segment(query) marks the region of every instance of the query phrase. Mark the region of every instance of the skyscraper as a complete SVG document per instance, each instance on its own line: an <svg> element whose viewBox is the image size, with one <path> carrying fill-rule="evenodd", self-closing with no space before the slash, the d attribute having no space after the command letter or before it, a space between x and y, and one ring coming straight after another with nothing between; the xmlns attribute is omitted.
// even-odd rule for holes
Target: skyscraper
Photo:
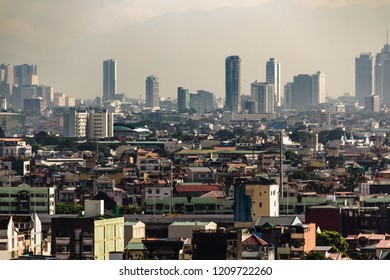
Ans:
<svg viewBox="0 0 390 280"><path fill-rule="evenodd" d="M103 62L103 101L105 101L113 99L116 93L117 81L116 66L116 61L111 59Z"/></svg>
<svg viewBox="0 0 390 280"><path fill-rule="evenodd" d="M390 104L390 46L387 41L385 46L382 48L381 52L376 55L375 62L375 84L374 93L380 97L380 103L386 104Z"/></svg>
<svg viewBox="0 0 390 280"><path fill-rule="evenodd" d="M369 53L361 53L360 56L355 58L355 96L360 105L364 104L365 100L365 97L370 96L373 92L373 56Z"/></svg>
<svg viewBox="0 0 390 280"><path fill-rule="evenodd" d="M311 97L310 104L312 105L316 105L320 103L325 103L326 92L325 83L325 73L321 71L316 72L318 73L312 75L311 78L311 92L310 99Z"/></svg>
<svg viewBox="0 0 390 280"><path fill-rule="evenodd" d="M257 106L257 112L255 113L274 113L275 105L275 89L274 84L267 83L263 83L255 81L255 82L251 84L251 98L253 102L254 100Z"/></svg>
<svg viewBox="0 0 390 280"><path fill-rule="evenodd" d="M275 96L275 106L280 107L282 104L282 99L281 78L281 66L279 62L278 63L276 58L270 58L270 59L266 64L266 82L270 84L274 84Z"/></svg>
<svg viewBox="0 0 390 280"><path fill-rule="evenodd" d="M178 93L177 98L178 112L180 113L184 112L189 109L190 109L190 94L188 89L184 89L183 87L179 87L178 90L177 95Z"/></svg>
<svg viewBox="0 0 390 280"><path fill-rule="evenodd" d="M241 59L237 56L230 56L226 58L225 63L225 110L230 111L236 113L240 111L241 103L241 97L240 99L241 91Z"/></svg>
<svg viewBox="0 0 390 280"><path fill-rule="evenodd" d="M159 107L159 79L156 77L152 75L146 78L146 107L154 108L158 109Z"/></svg>
<svg viewBox="0 0 390 280"><path fill-rule="evenodd" d="M311 76L306 74L299 74L299 75L293 77L292 96L292 107L295 108L299 108L305 110L306 110L310 107L311 93Z"/></svg>
<svg viewBox="0 0 390 280"><path fill-rule="evenodd" d="M34 65L22 64L24 65L18 65L14 67L14 85L19 87L24 86L34 86L38 85L38 80L37 67L38 66Z"/></svg>

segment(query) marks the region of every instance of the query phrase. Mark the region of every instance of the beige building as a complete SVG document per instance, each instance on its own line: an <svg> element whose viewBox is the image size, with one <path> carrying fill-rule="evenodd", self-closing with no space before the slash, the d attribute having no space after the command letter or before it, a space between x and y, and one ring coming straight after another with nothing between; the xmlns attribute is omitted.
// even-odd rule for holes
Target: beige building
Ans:
<svg viewBox="0 0 390 280"><path fill-rule="evenodd" d="M30 253L36 255L44 253L45 242L43 242L42 235L42 230L41 221L36 213L29 215L0 215L0 260L7 260L16 259L23 254Z"/></svg>
<svg viewBox="0 0 390 280"><path fill-rule="evenodd" d="M215 231L217 230L217 224L213 222L201 222L197 221L193 222L187 222L174 222L170 225L168 227L168 237L171 238L192 238L193 236L193 232L194 230Z"/></svg>
<svg viewBox="0 0 390 280"><path fill-rule="evenodd" d="M109 260L111 252L124 252L124 218L120 216L110 216L103 213L104 203L100 200L95 201L86 201L85 215L81 217L61 217L52 219L52 254L59 260L73 260L78 259L101 260Z"/></svg>

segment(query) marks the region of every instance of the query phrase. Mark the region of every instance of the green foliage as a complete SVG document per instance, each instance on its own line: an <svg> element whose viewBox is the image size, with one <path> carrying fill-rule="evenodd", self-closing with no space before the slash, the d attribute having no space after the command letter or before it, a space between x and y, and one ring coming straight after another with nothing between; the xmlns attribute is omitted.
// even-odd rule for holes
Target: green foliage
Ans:
<svg viewBox="0 0 390 280"><path fill-rule="evenodd" d="M294 171L292 175L290 176L294 179L309 180L320 180L321 178L317 175L313 173L305 171L306 170L300 169L295 171Z"/></svg>
<svg viewBox="0 0 390 280"><path fill-rule="evenodd" d="M317 245L320 246L332 246L332 247L331 251L335 252L339 252L343 254L345 254L348 248L348 244L344 237L341 236L341 234L335 231L330 231L326 230L318 234L317 232L316 241Z"/></svg>
<svg viewBox="0 0 390 280"><path fill-rule="evenodd" d="M81 205L74 203L57 203L56 206L56 214L81 214L83 210L84 212L84 207Z"/></svg>
<svg viewBox="0 0 390 280"><path fill-rule="evenodd" d="M319 143L321 143L325 145L328 141L339 139L341 139L341 136L344 135L344 131L341 129L334 129L336 130L324 131L319 132L318 139Z"/></svg>
<svg viewBox="0 0 390 280"><path fill-rule="evenodd" d="M328 258L324 256L326 255L318 252L307 252L309 253L305 253L301 258L303 260L331 260L331 258Z"/></svg>
<svg viewBox="0 0 390 280"><path fill-rule="evenodd" d="M138 207L131 205L129 206L120 206L119 211L120 214L137 214L141 213L141 211Z"/></svg>

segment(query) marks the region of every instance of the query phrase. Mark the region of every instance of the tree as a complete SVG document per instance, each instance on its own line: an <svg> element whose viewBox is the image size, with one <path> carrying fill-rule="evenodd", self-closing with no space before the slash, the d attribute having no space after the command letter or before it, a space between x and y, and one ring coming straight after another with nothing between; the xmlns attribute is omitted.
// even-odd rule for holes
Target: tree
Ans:
<svg viewBox="0 0 390 280"><path fill-rule="evenodd" d="M307 252L309 253L305 253L301 258L303 260L329 260L332 258L328 258L324 256L326 255L318 252Z"/></svg>
<svg viewBox="0 0 390 280"><path fill-rule="evenodd" d="M81 205L74 203L57 203L56 206L56 214L81 214L81 213L84 209L85 208Z"/></svg>
<svg viewBox="0 0 390 280"><path fill-rule="evenodd" d="M316 240L317 245L320 246L332 246L332 247L331 251L335 252L339 252L345 255L348 248L348 244L344 237L340 236L342 235L336 231L330 231L326 230L320 233L317 233Z"/></svg>

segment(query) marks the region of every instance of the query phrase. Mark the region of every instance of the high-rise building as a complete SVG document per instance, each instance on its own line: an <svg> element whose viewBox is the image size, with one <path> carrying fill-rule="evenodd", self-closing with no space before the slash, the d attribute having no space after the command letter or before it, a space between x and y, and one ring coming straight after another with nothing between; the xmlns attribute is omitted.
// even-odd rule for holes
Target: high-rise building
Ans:
<svg viewBox="0 0 390 280"><path fill-rule="evenodd" d="M287 83L285 87L285 91L286 99L289 99L286 107L291 108L306 110L310 107L325 102L326 91L325 84L325 74L319 70L317 73L312 75L304 74L300 74L294 77L293 84Z"/></svg>
<svg viewBox="0 0 390 280"><path fill-rule="evenodd" d="M190 110L190 94L188 89L184 89L183 87L179 87L178 89L177 96L177 108L179 113L181 113L187 111L189 108Z"/></svg>
<svg viewBox="0 0 390 280"><path fill-rule="evenodd" d="M92 139L101 138L108 138L113 137L113 113L109 113L106 109L101 112L94 112L94 110L92 110L88 112L88 135L87 133L88 138L94 138Z"/></svg>
<svg viewBox="0 0 390 280"><path fill-rule="evenodd" d="M50 86L45 86L41 85L37 87L37 96L42 97L42 98L44 101L44 107L53 107L54 95L54 88Z"/></svg>
<svg viewBox="0 0 390 280"><path fill-rule="evenodd" d="M153 76L148 76L146 79L146 107L159 109L159 79L156 77L152 75Z"/></svg>
<svg viewBox="0 0 390 280"><path fill-rule="evenodd" d="M278 63L276 58L270 58L270 59L266 64L266 82L274 85L275 97L275 106L280 107L282 106L282 101L281 78L281 66L279 62Z"/></svg>
<svg viewBox="0 0 390 280"><path fill-rule="evenodd" d="M317 73L312 75L311 78L311 96L310 104L312 105L316 105L320 103L325 103L326 92L325 83L325 76L324 72L318 71Z"/></svg>
<svg viewBox="0 0 390 280"><path fill-rule="evenodd" d="M14 83L14 66L11 64L1 64L0 67L0 82L3 83L10 85L13 85Z"/></svg>
<svg viewBox="0 0 390 280"><path fill-rule="evenodd" d="M195 110L197 114L202 114L206 112L211 112L215 110L214 101L214 94L210 92L202 90L198 90L196 94L190 94L190 108Z"/></svg>
<svg viewBox="0 0 390 280"><path fill-rule="evenodd" d="M255 82L251 84L251 97L252 101L255 101L257 105L257 112L255 113L274 113L275 105L275 89L274 84L258 82L256 80Z"/></svg>
<svg viewBox="0 0 390 280"><path fill-rule="evenodd" d="M116 93L117 87L117 70L116 72L117 65L115 60L110 59L103 62L103 101L105 101L113 99Z"/></svg>
<svg viewBox="0 0 390 280"><path fill-rule="evenodd" d="M292 90L293 88L292 97L292 104L293 108L299 108L305 110L309 108L310 107L311 93L311 76L306 74L298 74L300 75L294 76Z"/></svg>
<svg viewBox="0 0 390 280"><path fill-rule="evenodd" d="M373 56L369 53L361 53L360 56L355 58L355 96L360 105L364 104L365 98L373 93L373 69L374 71L373 62Z"/></svg>
<svg viewBox="0 0 390 280"><path fill-rule="evenodd" d="M238 56L228 56L225 61L225 111L230 111L236 113L240 111L241 107L241 60Z"/></svg>
<svg viewBox="0 0 390 280"><path fill-rule="evenodd" d="M366 112L378 112L380 111L380 107L379 96L377 95L370 95L365 97L365 106L364 108Z"/></svg>
<svg viewBox="0 0 390 280"><path fill-rule="evenodd" d="M88 114L87 110L77 110L74 108L70 108L68 112L64 113L64 137L78 137L83 138L87 137L87 126Z"/></svg>
<svg viewBox="0 0 390 280"><path fill-rule="evenodd" d="M382 48L381 52L376 54L375 61L375 81L374 94L379 95L380 103L390 104L390 46L387 41L385 46Z"/></svg>
<svg viewBox="0 0 390 280"><path fill-rule="evenodd" d="M284 108L291 109L292 107L292 93L293 83L291 82L289 82L285 84L284 89Z"/></svg>
<svg viewBox="0 0 390 280"><path fill-rule="evenodd" d="M34 65L22 64L24 65L18 65L14 67L14 85L19 87L24 86L34 86L38 85L38 80L37 67L38 66Z"/></svg>

